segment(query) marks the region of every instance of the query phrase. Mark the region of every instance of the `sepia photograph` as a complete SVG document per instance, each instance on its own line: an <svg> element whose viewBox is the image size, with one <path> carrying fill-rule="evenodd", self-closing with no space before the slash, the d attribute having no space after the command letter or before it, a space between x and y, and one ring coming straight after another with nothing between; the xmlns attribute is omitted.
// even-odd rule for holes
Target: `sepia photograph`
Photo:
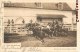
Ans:
<svg viewBox="0 0 80 52"><path fill-rule="evenodd" d="M23 3L19 2L5 2L4 5L4 23L3 21L4 25L4 43L21 43L21 46L24 47L76 47L77 45L77 29L76 14L76 4L75 4L72 2L53 2L49 3L45 2L46 3L39 2L25 3L21 2Z"/></svg>

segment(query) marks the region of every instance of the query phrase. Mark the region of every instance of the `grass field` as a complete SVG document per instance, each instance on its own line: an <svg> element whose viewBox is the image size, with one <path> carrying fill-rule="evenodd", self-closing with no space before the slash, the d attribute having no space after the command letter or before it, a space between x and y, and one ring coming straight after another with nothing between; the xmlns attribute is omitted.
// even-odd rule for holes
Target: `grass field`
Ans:
<svg viewBox="0 0 80 52"><path fill-rule="evenodd" d="M32 36L25 35L23 36L16 34L18 35L13 34L15 35L7 35L5 34L4 38L4 42L7 43L19 43L19 41L22 45L20 46L25 47L76 47L77 42L76 44L77 41L76 38L77 40L76 33L77 32L70 32L68 36L64 36L56 37L54 36L50 38L48 37L44 38L44 43L43 43L39 40Z"/></svg>

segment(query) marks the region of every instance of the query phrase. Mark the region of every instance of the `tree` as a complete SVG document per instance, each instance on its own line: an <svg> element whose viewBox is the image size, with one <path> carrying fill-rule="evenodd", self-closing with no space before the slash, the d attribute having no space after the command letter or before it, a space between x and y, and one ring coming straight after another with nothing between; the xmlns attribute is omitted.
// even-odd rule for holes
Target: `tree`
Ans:
<svg viewBox="0 0 80 52"><path fill-rule="evenodd" d="M24 18L22 22L24 24L25 23Z"/></svg>
<svg viewBox="0 0 80 52"><path fill-rule="evenodd" d="M8 19L8 25L10 25L10 19Z"/></svg>
<svg viewBox="0 0 80 52"><path fill-rule="evenodd" d="M12 26L14 24L14 20L12 18L11 24L12 22Z"/></svg>

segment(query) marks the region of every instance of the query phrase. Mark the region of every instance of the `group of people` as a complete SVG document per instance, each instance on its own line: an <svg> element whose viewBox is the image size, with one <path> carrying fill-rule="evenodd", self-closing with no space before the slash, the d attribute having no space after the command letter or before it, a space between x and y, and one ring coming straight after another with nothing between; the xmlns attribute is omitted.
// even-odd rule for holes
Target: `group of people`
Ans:
<svg viewBox="0 0 80 52"><path fill-rule="evenodd" d="M33 36L42 40L42 42L47 33L48 37L58 36L62 33L63 33L64 30L62 29L63 25L62 23L57 20L55 20L51 23L48 23L46 26L38 24L39 23L29 24L29 30L33 31Z"/></svg>
<svg viewBox="0 0 80 52"><path fill-rule="evenodd" d="M58 20L54 20L52 23L48 23L46 27L48 29L48 33L51 34L51 36L58 36L59 34L58 32L61 32L62 30L63 25L62 22L58 21ZM49 32L50 32L50 33ZM51 33L52 33L52 34Z"/></svg>

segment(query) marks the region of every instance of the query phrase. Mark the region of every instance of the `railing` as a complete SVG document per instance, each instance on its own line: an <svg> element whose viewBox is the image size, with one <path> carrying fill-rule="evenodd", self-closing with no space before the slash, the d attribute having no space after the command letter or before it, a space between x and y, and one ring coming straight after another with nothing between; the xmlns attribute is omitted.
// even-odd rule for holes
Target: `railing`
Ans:
<svg viewBox="0 0 80 52"><path fill-rule="evenodd" d="M28 34L32 34L32 32L31 31L27 29L27 26L26 28L24 27L10 26L5 26L4 30L6 31L4 32L13 33L19 33ZM63 24L63 28L69 29L67 30L69 31L76 31L76 26L73 26L73 30L72 29L72 25L70 24Z"/></svg>

